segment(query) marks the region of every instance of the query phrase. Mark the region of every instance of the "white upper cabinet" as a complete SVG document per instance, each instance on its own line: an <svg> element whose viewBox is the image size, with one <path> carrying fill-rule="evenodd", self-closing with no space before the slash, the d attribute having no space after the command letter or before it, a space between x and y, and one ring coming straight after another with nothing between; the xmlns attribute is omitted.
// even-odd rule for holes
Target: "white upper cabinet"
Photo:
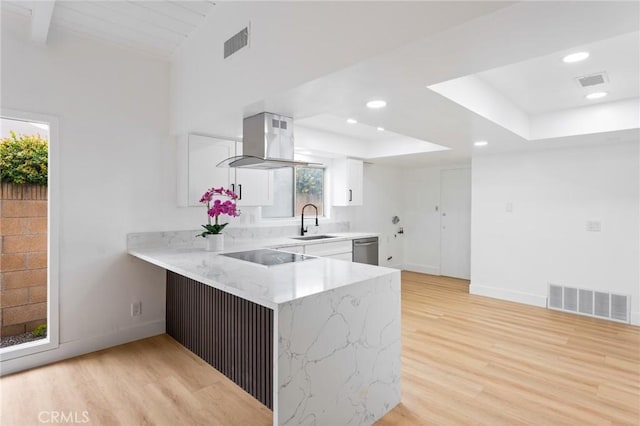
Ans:
<svg viewBox="0 0 640 426"><path fill-rule="evenodd" d="M338 206L359 206L363 204L363 164L362 160L347 158L333 160L332 178L333 184L333 205Z"/></svg>
<svg viewBox="0 0 640 426"><path fill-rule="evenodd" d="M197 135L190 135L179 138L177 148L178 165L177 169L178 177L178 206L200 206L200 197L212 186L229 188L232 181L233 169L216 167L218 162L235 155L235 142Z"/></svg>
<svg viewBox="0 0 640 426"><path fill-rule="evenodd" d="M273 204L273 172L266 170L258 170L238 168L230 170L235 170L235 181L233 189L239 196L237 203L240 206L265 206ZM236 155L242 155L242 143L237 143L236 148Z"/></svg>
<svg viewBox="0 0 640 426"><path fill-rule="evenodd" d="M227 158L242 154L242 144L232 141L191 134L178 139L177 149L178 165L177 169L178 179L178 206L200 206L199 200L204 192L211 187L221 187L230 188L241 197L236 202L241 206L254 206L271 205L273 201L273 179L271 171L263 170L235 169L226 167L220 168L215 166Z"/></svg>

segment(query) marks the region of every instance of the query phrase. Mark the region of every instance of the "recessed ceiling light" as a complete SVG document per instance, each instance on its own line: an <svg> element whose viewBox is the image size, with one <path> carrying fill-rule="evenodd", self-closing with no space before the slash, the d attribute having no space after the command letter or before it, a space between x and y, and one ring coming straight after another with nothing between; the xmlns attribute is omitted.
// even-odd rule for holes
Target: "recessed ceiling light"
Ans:
<svg viewBox="0 0 640 426"><path fill-rule="evenodd" d="M573 63L585 60L589 57L589 53L587 52L577 52L568 55L563 58L563 62L568 63Z"/></svg>
<svg viewBox="0 0 640 426"><path fill-rule="evenodd" d="M386 101L382 100L373 100L368 102L367 101L366 106L369 108L375 109L382 108L386 106Z"/></svg>
<svg viewBox="0 0 640 426"><path fill-rule="evenodd" d="M478 141L474 142L474 145L477 146L484 146L488 145L488 142L486 141Z"/></svg>
<svg viewBox="0 0 640 426"><path fill-rule="evenodd" d="M348 122L346 123L352 124L356 124L357 122L358 121L352 118L350 118L346 120Z"/></svg>
<svg viewBox="0 0 640 426"><path fill-rule="evenodd" d="M598 99L607 96L607 92L593 92L595 93L591 93L585 96L586 99Z"/></svg>
<svg viewBox="0 0 640 426"><path fill-rule="evenodd" d="M382 132L382 131L386 130L382 127L377 127L377 130Z"/></svg>

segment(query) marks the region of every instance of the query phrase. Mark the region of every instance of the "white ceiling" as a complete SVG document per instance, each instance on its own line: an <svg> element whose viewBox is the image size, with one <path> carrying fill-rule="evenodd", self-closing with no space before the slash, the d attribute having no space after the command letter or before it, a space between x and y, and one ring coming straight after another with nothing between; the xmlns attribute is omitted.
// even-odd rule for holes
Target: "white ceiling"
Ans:
<svg viewBox="0 0 640 426"><path fill-rule="evenodd" d="M378 131L377 126L373 126L363 123L359 123L351 124L347 122L347 119L330 114L319 114L314 116L302 119L296 120L296 126L301 126L324 131L328 129L332 132L360 140L372 142L383 142L391 139L395 139L398 135L385 129L385 131Z"/></svg>
<svg viewBox="0 0 640 426"><path fill-rule="evenodd" d="M362 123L349 123L344 118L328 114L320 114L308 118L296 120L295 124L296 142L298 149L309 150L318 155L325 153L330 155L339 154L371 160L399 155L412 155L447 150L449 148L386 130L380 131L375 127ZM320 130L322 133L305 131L305 129ZM332 136L326 137L327 133Z"/></svg>
<svg viewBox="0 0 640 426"><path fill-rule="evenodd" d="M537 114L572 108L640 96L640 33L634 32L615 37L566 49L547 55L479 73L477 77L483 80L524 111L530 114ZM603 72L609 76L609 82L588 88L582 88L575 78ZM564 63L561 59L569 53L584 51L591 53L588 59L577 63ZM609 96L596 100L587 100L584 95L597 91L607 91Z"/></svg>
<svg viewBox="0 0 640 426"><path fill-rule="evenodd" d="M35 11L45 3L53 4L53 12L50 22L51 28L60 28L138 50L151 55L168 59L179 45L197 28L202 24L215 5L212 1L41 1L18 1L2 0L2 9L28 16L35 16Z"/></svg>
<svg viewBox="0 0 640 426"><path fill-rule="evenodd" d="M618 97L637 97L637 70L635 84L627 77L636 70L640 51L632 49L633 41L623 35L639 29L638 4L594 2L580 4L568 2L525 2L495 12L456 27L414 42L268 98L247 108L244 112L277 111L290 114L298 120L329 113L342 119L352 117L373 127L381 126L390 131L451 148L449 151L395 156L375 161L406 166L432 165L467 162L478 153L492 153L533 147L527 139L425 87L450 79L509 67L513 64L526 64L535 58L559 58L579 47L594 46L593 55L599 71L608 70L620 93L603 101L608 102ZM545 108L554 108L562 102L564 92L571 93L575 84L572 71L564 82L564 90L553 89L545 80L539 89L549 96ZM369 110L364 105L367 100L380 97L388 102L387 108L379 110ZM537 83L516 85L522 97L533 96L538 90ZM626 49L610 52L599 44L608 39ZM489 146L477 149L472 143L477 140L489 140ZM318 129L336 131L333 123L324 127L317 125ZM563 76L553 77L557 85L562 85ZM554 138L554 143L561 144L561 138ZM346 135L353 133L348 129L341 132Z"/></svg>
<svg viewBox="0 0 640 426"><path fill-rule="evenodd" d="M523 137L427 88L431 85L466 76L477 76L529 115L585 105L584 92L572 78L606 70L610 79L606 89L611 95L597 102L605 103L620 99L638 97L640 50L638 40L640 6L635 2L551 2L430 2L415 4L423 25L409 25L399 29L392 3L381 2L378 13L364 2L338 2L331 6L337 13L345 7L349 10L340 23L356 28L368 21L354 22L360 15L353 8L366 8L369 20L382 10L388 23L383 41L373 42L374 36L353 39L351 43L367 40L369 44L355 50L347 57L357 58L336 68L328 68L333 58L319 57L290 63L299 73L298 77L275 84L283 69L268 69L257 63L248 70L259 70L261 79L273 83L263 93L247 71L237 82L229 82L227 88L233 96L220 92L227 102L199 105L196 100L209 99L206 88L198 85L198 92L189 97L191 130L207 130L213 134L234 138L241 132L241 118L262 111L278 112L295 117L297 125L339 134L359 142L368 141L379 146L401 137L413 142L423 141L451 148L445 151L385 156L374 161L405 166L464 163L476 155L519 149L531 149L534 145ZM56 1L50 21L51 27L73 31L169 59L179 46L216 10L214 18L233 17L235 10L248 8L244 2L220 4L216 9L211 1ZM31 16L42 2L2 0L2 9ZM561 62L562 56L577 50L589 50L592 56L585 62L568 65ZM238 71L234 67L261 57L247 52L243 61L226 62L215 72ZM387 100L389 106L380 110L368 110L363 103L377 97ZM301 45L311 32L306 31L290 43ZM491 141L486 148L475 148L472 143L480 139ZM350 44L342 44L325 55L343 52ZM357 118L359 125L348 125L345 121L349 117ZM214 115L216 128L205 128ZM556 138L548 142L560 146L564 139ZM608 141L606 137L593 136L589 140ZM385 127L385 133L374 130L378 126ZM306 80L300 78L308 65ZM632 131L624 137L638 137ZM569 137L566 143L580 143ZM256 43L254 54L261 53Z"/></svg>

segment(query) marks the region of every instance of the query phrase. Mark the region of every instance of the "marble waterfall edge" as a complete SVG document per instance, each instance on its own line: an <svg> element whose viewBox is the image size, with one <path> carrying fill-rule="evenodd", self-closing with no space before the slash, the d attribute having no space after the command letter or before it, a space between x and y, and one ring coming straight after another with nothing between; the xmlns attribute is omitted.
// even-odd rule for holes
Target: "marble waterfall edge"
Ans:
<svg viewBox="0 0 640 426"><path fill-rule="evenodd" d="M379 419L400 402L401 309L400 276L398 272L290 302L280 306L278 310L277 373L277 409L274 413L274 424L283 425L314 424L337 425L368 425Z"/></svg>

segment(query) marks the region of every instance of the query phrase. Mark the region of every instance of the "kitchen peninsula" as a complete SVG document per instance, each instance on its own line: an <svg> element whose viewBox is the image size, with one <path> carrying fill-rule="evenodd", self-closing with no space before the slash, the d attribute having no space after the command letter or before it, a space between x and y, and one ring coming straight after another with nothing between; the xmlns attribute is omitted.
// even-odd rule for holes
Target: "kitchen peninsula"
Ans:
<svg viewBox="0 0 640 426"><path fill-rule="evenodd" d="M224 252L207 252L198 247L179 247L168 245L136 244L141 233L129 237L129 254L167 270L166 332L224 374L272 410L274 425L313 424L371 424L400 402L400 274L398 270L334 259L299 254L299 246L317 243L283 238L226 241ZM371 234L334 234L331 241L343 241ZM262 249L248 253L226 255L251 249ZM269 266L254 262L256 258L265 263L276 263Z"/></svg>

